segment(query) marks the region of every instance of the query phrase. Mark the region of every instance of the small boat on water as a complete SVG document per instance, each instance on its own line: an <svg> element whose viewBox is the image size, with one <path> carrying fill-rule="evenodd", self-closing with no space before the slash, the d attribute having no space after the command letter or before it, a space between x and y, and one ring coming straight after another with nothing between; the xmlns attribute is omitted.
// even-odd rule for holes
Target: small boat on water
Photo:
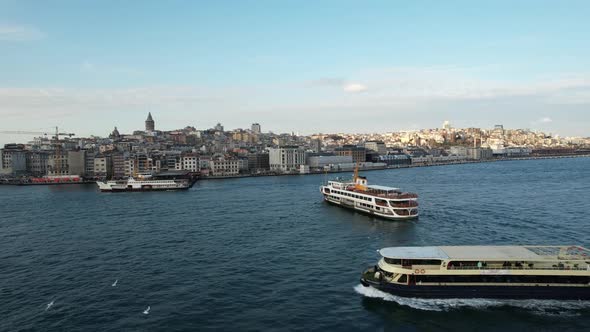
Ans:
<svg viewBox="0 0 590 332"><path fill-rule="evenodd" d="M376 265L363 272L361 279L362 285L403 297L430 298L473 298L590 300L590 250L579 246L432 246L430 247L398 247L384 248L379 251L382 257Z"/></svg>
<svg viewBox="0 0 590 332"><path fill-rule="evenodd" d="M132 177L126 180L113 180L104 182L100 181L96 181L101 192L140 191L158 191L181 190L185 190L191 188L191 183L189 179L152 179L150 178L137 180Z"/></svg>
<svg viewBox="0 0 590 332"><path fill-rule="evenodd" d="M365 213L388 219L397 220L405 220L418 218L418 194L403 192L398 188L389 187L377 185L369 185L366 178L358 175L358 166L355 170L353 179L338 179L329 181L320 187L320 191L323 195L325 201L340 206L350 208Z"/></svg>

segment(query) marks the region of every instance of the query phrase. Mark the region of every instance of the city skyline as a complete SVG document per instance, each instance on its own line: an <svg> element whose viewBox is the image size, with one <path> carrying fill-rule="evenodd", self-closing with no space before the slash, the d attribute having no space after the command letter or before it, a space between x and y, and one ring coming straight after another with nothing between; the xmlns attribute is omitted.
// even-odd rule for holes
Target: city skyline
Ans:
<svg viewBox="0 0 590 332"><path fill-rule="evenodd" d="M184 3L173 6L135 2L82 4L63 0L49 4L25 1L2 1L0 19L0 73L0 130L44 131L56 125L81 136L104 135L116 125L123 133L141 128L137 121L152 111L161 130L173 130L189 125L207 129L220 122L228 128L245 128L257 121L267 130L306 134L336 132L363 133L438 128L443 121L450 120L454 126L490 128L499 122L509 128L528 128L562 136L589 136L590 118L590 49L584 38L590 27L584 16L590 5L585 2L569 2L567 7L556 3L531 1L482 4L457 3L452 6L430 2L374 2L361 4L343 1L302 6L298 3L243 2L231 4ZM21 137L0 134L0 143L19 141Z"/></svg>

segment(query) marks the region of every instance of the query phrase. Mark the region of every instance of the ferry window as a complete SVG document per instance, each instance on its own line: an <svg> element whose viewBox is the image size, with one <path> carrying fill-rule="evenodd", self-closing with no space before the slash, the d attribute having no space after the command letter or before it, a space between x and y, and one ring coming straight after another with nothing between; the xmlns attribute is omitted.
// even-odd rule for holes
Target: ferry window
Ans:
<svg viewBox="0 0 590 332"><path fill-rule="evenodd" d="M386 263L396 265L401 265L401 259L389 258L385 257L384 259Z"/></svg>
<svg viewBox="0 0 590 332"><path fill-rule="evenodd" d="M429 260L425 259L423 260L412 260L410 261L411 265L440 265L442 261L438 260Z"/></svg>
<svg viewBox="0 0 590 332"><path fill-rule="evenodd" d="M407 275L405 274L403 274L398 280L399 283L406 283L407 281Z"/></svg>

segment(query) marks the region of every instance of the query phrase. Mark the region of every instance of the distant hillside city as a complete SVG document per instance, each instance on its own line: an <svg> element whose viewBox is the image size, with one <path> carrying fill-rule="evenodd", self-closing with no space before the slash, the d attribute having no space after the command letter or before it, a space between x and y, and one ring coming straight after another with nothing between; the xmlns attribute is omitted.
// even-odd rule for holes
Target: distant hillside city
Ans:
<svg viewBox="0 0 590 332"><path fill-rule="evenodd" d="M254 122L249 129L238 129L226 131L221 124L207 130L199 130L193 127L169 131L156 130L155 121L150 113L145 121L145 129L128 134L120 133L116 127L108 137L75 138L73 134L55 132L54 136L42 135L27 144L7 144L0 150L1 162L0 174L4 179L22 177L64 177L75 176L86 180L107 179L117 179L165 173L193 173L203 177L225 177L249 175L298 174L352 170L357 164L363 169L372 169L491 160L495 158L516 158L540 156L589 154L590 138L562 138L522 129L509 130L498 124L492 129L469 128L463 129L453 128L447 120L441 128L380 134L317 134L305 136L264 132L260 124Z"/></svg>

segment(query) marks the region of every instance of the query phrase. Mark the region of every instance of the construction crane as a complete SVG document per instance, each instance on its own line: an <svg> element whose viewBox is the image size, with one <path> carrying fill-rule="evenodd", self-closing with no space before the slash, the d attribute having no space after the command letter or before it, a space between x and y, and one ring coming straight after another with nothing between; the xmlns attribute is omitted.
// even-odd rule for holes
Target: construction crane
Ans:
<svg viewBox="0 0 590 332"><path fill-rule="evenodd" d="M0 134L7 134L38 135L42 135L47 136L49 132L45 132L25 131L0 131ZM52 138L56 141L59 141L59 135L71 137L76 135L73 133L59 132L59 129L56 125L54 135Z"/></svg>
<svg viewBox="0 0 590 332"><path fill-rule="evenodd" d="M54 135L52 138L52 143L54 146L54 172L57 175L61 175L61 166L63 157L62 148L61 144L59 140L60 135L65 136L71 137L76 135L74 133L60 132L58 127L56 125ZM22 131L0 131L0 134L8 134L37 135L41 135L48 136L47 132Z"/></svg>

